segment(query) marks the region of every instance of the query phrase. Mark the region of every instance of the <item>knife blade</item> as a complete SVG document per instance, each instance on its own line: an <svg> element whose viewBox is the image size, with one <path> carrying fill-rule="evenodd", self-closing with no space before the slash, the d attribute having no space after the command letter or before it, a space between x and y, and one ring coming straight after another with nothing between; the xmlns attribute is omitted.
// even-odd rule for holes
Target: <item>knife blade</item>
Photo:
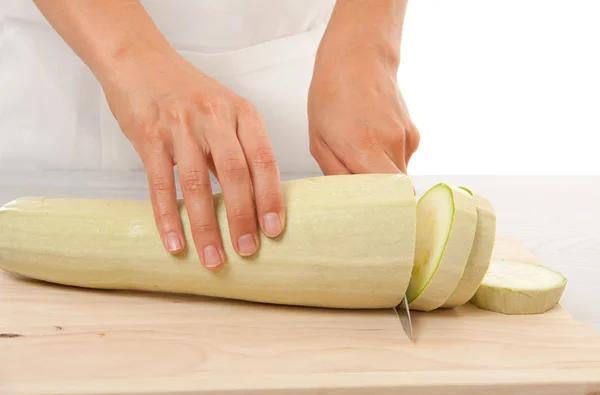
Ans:
<svg viewBox="0 0 600 395"><path fill-rule="evenodd" d="M412 341L413 336L411 316L409 307L406 301L406 295L404 297L398 306L397 305L394 309L401 323L403 328L409 339Z"/></svg>

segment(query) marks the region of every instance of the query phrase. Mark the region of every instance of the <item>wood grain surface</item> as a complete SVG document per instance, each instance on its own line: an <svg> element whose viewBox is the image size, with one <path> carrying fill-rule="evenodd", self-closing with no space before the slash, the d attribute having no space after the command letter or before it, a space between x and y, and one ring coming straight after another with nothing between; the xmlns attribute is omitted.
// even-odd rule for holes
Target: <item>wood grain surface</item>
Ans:
<svg viewBox="0 0 600 395"><path fill-rule="evenodd" d="M600 337L589 324L573 318L562 304L546 314L531 316L507 316L478 309L471 305L452 310L413 313L414 341L409 341L393 311L345 311L272 306L187 296L91 290L49 284L1 273L0 281L0 394L357 394L361 393L378 394L600 394ZM516 238L500 237L494 255L532 260L547 264L533 248L528 249ZM565 296L573 290L573 279L570 275ZM571 251L586 254L572 246ZM592 302L588 300L588 308L595 309Z"/></svg>

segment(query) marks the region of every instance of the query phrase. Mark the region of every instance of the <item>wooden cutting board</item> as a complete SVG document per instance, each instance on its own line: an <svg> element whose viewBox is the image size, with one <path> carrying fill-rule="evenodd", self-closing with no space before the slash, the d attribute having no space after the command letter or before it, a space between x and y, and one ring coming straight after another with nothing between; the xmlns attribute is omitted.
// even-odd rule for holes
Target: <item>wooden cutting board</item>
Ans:
<svg viewBox="0 0 600 395"><path fill-rule="evenodd" d="M412 394L529 394L600 394L600 337L588 326L575 321L560 305L546 314L531 316L507 316L478 309L470 304L456 309L425 313L413 312L414 342L408 340L394 311L347 311L275 306L175 295L87 290L34 281L2 272L0 280L0 394L187 394ZM535 257L516 239L498 237L494 255L535 261Z"/></svg>

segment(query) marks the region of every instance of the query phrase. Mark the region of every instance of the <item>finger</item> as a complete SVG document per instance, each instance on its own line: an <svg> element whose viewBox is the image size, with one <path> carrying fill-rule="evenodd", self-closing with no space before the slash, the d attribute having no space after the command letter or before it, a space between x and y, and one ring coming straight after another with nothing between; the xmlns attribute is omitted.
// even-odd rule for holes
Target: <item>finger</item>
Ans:
<svg viewBox="0 0 600 395"><path fill-rule="evenodd" d="M338 158L327 145L324 141L317 141L311 145L311 153L317 162L324 175L341 175L352 174L348 169Z"/></svg>
<svg viewBox="0 0 600 395"><path fill-rule="evenodd" d="M404 163L396 164L379 144L375 143L370 140L366 140L353 145L349 145L343 158L344 163L351 172L357 174L382 173L390 173L394 174L401 173L405 173L406 169Z"/></svg>
<svg viewBox="0 0 600 395"><path fill-rule="evenodd" d="M238 112L238 122L237 133L245 157L248 164L254 192L255 203L261 229L268 237L275 237L280 235L284 228L286 219L283 194L278 166L263 120L251 104L245 104Z"/></svg>
<svg viewBox="0 0 600 395"><path fill-rule="evenodd" d="M406 148L406 133L404 127L400 125L392 126L391 136L385 145L381 146L381 148L394 163L402 174L406 174L406 162L407 164L406 155L407 153Z"/></svg>
<svg viewBox="0 0 600 395"><path fill-rule="evenodd" d="M412 156L414 152L408 149L408 144L405 148L405 166L407 170L408 166L408 165Z"/></svg>
<svg viewBox="0 0 600 395"><path fill-rule="evenodd" d="M405 174L407 173L406 166L407 161L406 160L406 147L404 141L403 141L393 146L388 154L388 156L393 162L397 167L399 171Z"/></svg>
<svg viewBox="0 0 600 395"><path fill-rule="evenodd" d="M406 164L407 168L410 160L418 148L420 144L420 134L418 130L414 125L410 125L412 126L407 129L406 136L406 141L405 148Z"/></svg>
<svg viewBox="0 0 600 395"><path fill-rule="evenodd" d="M259 246L259 241L254 203L249 169L243 152L234 129L230 132L214 131L208 134L207 139L213 158L216 170L216 174L222 189L230 230L231 240L235 250L240 256L249 256L255 253ZM232 129L237 127L233 124Z"/></svg>
<svg viewBox="0 0 600 395"><path fill-rule="evenodd" d="M151 148L146 156L145 165L148 180L150 196L155 220L164 245L167 250L174 254L181 252L185 246L185 239L177 202L176 188L175 184L172 158L161 143L157 143Z"/></svg>
<svg viewBox="0 0 600 395"><path fill-rule="evenodd" d="M194 244L203 265L208 268L219 268L225 261L225 254L215 212L211 183L204 153L192 134L185 125L181 130L174 132L174 149L178 164L178 172L181 188L187 211Z"/></svg>

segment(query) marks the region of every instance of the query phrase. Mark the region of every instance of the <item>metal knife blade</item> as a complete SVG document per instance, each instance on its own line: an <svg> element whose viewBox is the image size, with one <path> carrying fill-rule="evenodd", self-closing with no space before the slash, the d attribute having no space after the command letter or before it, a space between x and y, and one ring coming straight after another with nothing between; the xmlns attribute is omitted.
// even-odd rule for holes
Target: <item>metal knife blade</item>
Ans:
<svg viewBox="0 0 600 395"><path fill-rule="evenodd" d="M400 304L394 308L395 311L402 325L405 332L411 342L413 337L412 330L412 323L411 319L410 310L407 302L406 301L406 297L405 295Z"/></svg>

